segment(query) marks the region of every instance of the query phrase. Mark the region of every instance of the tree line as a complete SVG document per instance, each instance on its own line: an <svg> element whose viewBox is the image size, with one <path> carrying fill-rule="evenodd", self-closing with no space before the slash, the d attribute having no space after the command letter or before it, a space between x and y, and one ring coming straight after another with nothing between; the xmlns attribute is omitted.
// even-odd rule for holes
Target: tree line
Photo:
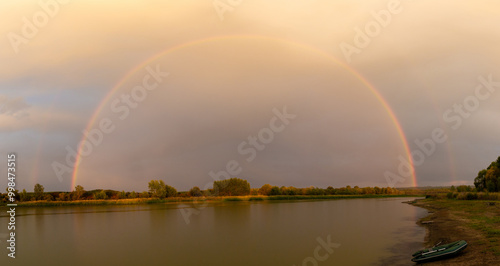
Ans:
<svg viewBox="0 0 500 266"><path fill-rule="evenodd" d="M20 192L15 189L16 201L37 201L41 200L50 201L102 200L111 199L159 198L160 199L176 197L244 196L251 195L273 196L284 195L290 196L299 195L364 195L381 194L390 195L415 194L415 191L400 190L389 187L367 187L349 186L338 188L334 188L330 186L326 188L311 187L303 188L296 188L292 186L274 186L266 184L259 188L251 188L247 180L236 178L232 178L218 181L214 181L212 189L202 190L196 186L185 192L179 192L173 187L167 184L162 180L151 180L148 184L148 191L138 192L134 191L130 192L98 189L87 191L81 186L77 185L72 192L45 192L43 186L39 184L34 185L33 192L28 192L24 189ZM485 169L479 171L477 176L474 180L474 187L464 185L456 187L452 186L450 190L452 198L455 192L500 192L500 156ZM3 202L8 202L8 193L0 194L0 200Z"/></svg>
<svg viewBox="0 0 500 266"><path fill-rule="evenodd" d="M241 196L254 195L271 196L286 195L290 196L299 195L362 195L377 194L400 195L405 193L394 188L388 187L365 187L361 188L357 186L353 187L349 186L338 188L334 188L330 186L326 188L311 187L303 188L296 188L292 186L287 187L283 186L279 187L266 184L259 188L251 188L248 181L240 178L232 178L213 182L213 188L209 189L203 190L196 186L187 191L179 192L173 187L167 184L162 180L151 180L148 184L148 191L138 192L134 191L130 192L98 189L87 191L81 186L77 185L72 192L45 192L43 186L39 184L35 184L33 192L28 192L24 189L20 192L16 190L16 201L37 201L41 200L50 201L66 201L89 200L124 199L147 198L156 198L161 199L177 197L190 197ZM2 201L7 202L7 194L0 194Z"/></svg>
<svg viewBox="0 0 500 266"><path fill-rule="evenodd" d="M495 162L494 160L486 169L479 171L477 176L474 180L475 189L479 192L500 192L500 155Z"/></svg>

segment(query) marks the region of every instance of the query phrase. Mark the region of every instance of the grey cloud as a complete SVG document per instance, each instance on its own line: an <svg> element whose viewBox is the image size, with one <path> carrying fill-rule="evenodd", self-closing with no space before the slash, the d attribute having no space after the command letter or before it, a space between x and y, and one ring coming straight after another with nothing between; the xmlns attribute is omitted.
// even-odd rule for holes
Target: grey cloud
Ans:
<svg viewBox="0 0 500 266"><path fill-rule="evenodd" d="M11 98L5 95L0 95L0 114L3 115L7 115L12 116L16 118L21 118L29 116L29 114L25 111L31 106L25 102L24 98L21 97Z"/></svg>

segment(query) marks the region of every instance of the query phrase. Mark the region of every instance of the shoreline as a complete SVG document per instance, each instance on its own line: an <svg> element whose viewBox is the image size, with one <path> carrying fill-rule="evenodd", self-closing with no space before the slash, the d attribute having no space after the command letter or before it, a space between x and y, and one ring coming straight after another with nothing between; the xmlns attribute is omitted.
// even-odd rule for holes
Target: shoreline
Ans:
<svg viewBox="0 0 500 266"><path fill-rule="evenodd" d="M423 197L423 195L415 195L369 194L367 195L303 195L287 196L283 195L271 196L262 196L258 195L252 196L235 196L213 197L180 197L160 199L156 198L145 198L123 199L90 200L62 201L48 201L44 200L38 201L16 202L18 207L44 207L67 206L87 206L110 205L131 205L154 204L179 203L198 204L209 202L225 202L236 201L240 202L261 201L289 201L312 200L328 200L345 199L368 198L383 198L406 197ZM0 207L7 207L7 204L1 204Z"/></svg>
<svg viewBox="0 0 500 266"><path fill-rule="evenodd" d="M467 248L455 257L426 263L426 265L500 265L500 249L498 249L498 243L500 239L499 229L500 225L496 220L490 221L481 217L490 217L497 220L500 213L500 201L496 201L494 205L489 205L489 201L482 201L478 200L472 201L458 200L436 199L429 198L427 199L420 199L407 203L415 206L423 208L429 211L428 215L416 221L418 225L426 228L426 235L424 241L425 248L431 247L439 243L444 244L459 240L466 240L468 244Z"/></svg>

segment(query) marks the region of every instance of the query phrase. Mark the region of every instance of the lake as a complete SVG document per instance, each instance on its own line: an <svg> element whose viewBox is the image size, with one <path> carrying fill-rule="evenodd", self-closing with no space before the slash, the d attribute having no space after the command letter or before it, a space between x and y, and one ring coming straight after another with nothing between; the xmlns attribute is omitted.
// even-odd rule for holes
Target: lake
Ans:
<svg viewBox="0 0 500 266"><path fill-rule="evenodd" d="M422 247L425 235L425 229L416 225L416 221L427 214L427 210L401 203L412 198L379 198L375 199L354 199L299 201L225 202L210 203L198 210L190 207L199 205L174 203L146 205L17 208L16 233L16 259L10 259L7 255L5 234L7 230L6 208L1 208L0 225L1 265L215 265L415 265L410 260L412 253Z"/></svg>

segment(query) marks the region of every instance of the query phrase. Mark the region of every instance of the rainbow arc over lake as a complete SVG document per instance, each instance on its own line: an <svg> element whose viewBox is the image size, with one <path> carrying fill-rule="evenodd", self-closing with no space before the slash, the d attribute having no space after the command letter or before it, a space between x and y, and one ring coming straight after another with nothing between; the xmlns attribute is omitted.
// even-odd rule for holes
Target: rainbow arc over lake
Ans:
<svg viewBox="0 0 500 266"><path fill-rule="evenodd" d="M103 110L115 94L133 74L142 69L149 64L167 54L172 53L190 47L212 42L238 39L249 40L260 40L285 43L299 47L313 52L327 59L349 72L367 88L382 106L389 117L400 139L405 151L405 155L412 166L412 170L411 181L413 186L417 186L417 180L413 165L413 161L407 139L397 118L393 110L385 99L372 83L371 83L357 71L350 66L339 60L333 56L315 47L294 41L279 38L257 35L224 35L196 40L180 44L169 48L151 57L134 67L124 75L108 93L103 98L91 116L85 128L87 132L94 128L97 120ZM80 166L82 159L81 153L83 144L87 136L83 135L77 150L77 156L71 179L71 190L75 187L77 183Z"/></svg>

